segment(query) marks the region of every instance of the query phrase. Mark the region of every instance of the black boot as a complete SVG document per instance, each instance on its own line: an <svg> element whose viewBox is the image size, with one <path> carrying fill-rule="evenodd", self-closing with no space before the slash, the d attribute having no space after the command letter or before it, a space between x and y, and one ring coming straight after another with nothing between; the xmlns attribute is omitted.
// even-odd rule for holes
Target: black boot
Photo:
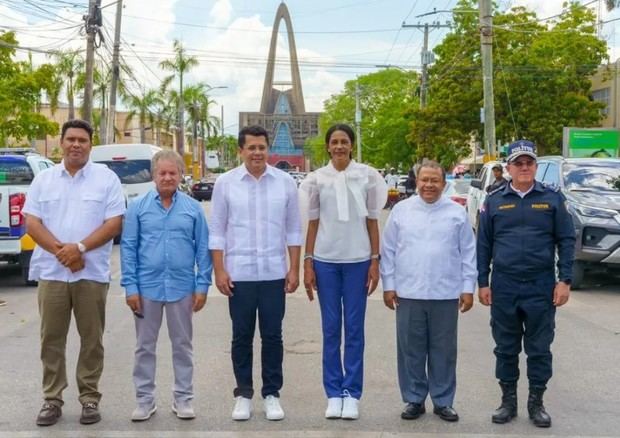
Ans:
<svg viewBox="0 0 620 438"><path fill-rule="evenodd" d="M545 391L546 387L529 387L528 408L529 417L536 427L551 427L551 418L548 413L547 413L543 404L543 395Z"/></svg>
<svg viewBox="0 0 620 438"><path fill-rule="evenodd" d="M502 391L502 401L500 407L496 410L492 416L492 423L503 424L509 422L515 417L517 416L517 382L510 382L500 381L499 384Z"/></svg>

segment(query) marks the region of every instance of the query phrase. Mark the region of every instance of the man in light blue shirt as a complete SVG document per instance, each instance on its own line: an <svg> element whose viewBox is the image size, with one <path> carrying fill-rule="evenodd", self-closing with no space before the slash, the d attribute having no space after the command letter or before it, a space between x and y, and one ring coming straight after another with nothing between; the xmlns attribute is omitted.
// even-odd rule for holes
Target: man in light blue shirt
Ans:
<svg viewBox="0 0 620 438"><path fill-rule="evenodd" d="M122 286L126 288L127 303L134 313L137 337L133 377L136 390L137 406L132 415L132 421L147 421L157 408L154 398L155 380L156 346L164 309L173 352L174 384L172 409L180 419L191 419L196 416L191 404L193 397L192 313L201 310L206 303L208 288L211 283L212 266L208 248L208 229L204 213L199 203L177 189L182 176L183 164L181 157L175 151L160 151L153 157L151 168L156 188L132 202L128 208L122 235L121 248Z"/></svg>
<svg viewBox="0 0 620 438"><path fill-rule="evenodd" d="M418 195L398 203L392 211L383 234L380 265L386 306L396 311L398 368L399 384L403 401L407 404L401 415L402 419L413 420L425 413L425 400L429 392L434 406L434 413L446 421L459 421L458 413L452 408L456 387L457 331L458 311L465 312L472 308L474 287L477 278L474 234L463 207L442 195L445 184L445 172L436 162L428 161L420 167L417 180Z"/></svg>

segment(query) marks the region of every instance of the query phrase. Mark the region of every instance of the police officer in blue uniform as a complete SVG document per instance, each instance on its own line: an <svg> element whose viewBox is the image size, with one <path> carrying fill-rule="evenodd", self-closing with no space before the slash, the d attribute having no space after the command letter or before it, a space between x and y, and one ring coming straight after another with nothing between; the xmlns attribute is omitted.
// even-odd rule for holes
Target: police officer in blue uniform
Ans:
<svg viewBox="0 0 620 438"><path fill-rule="evenodd" d="M502 392L501 406L492 415L492 423L507 423L517 415L517 382L519 378L519 355L522 343L527 357L527 375L529 382L528 415L537 427L551 427L551 418L543 406L543 394L552 375L552 355L550 349L554 336L556 308L566 303L569 298L575 242L575 232L570 214L566 210L564 197L556 187L546 186L535 180L537 166L535 146L531 141L521 140L509 145L507 168L512 180L488 195L481 214L477 242L479 300L484 305L491 306L491 327L495 343L496 373ZM557 250L559 277L556 282L555 268Z"/></svg>

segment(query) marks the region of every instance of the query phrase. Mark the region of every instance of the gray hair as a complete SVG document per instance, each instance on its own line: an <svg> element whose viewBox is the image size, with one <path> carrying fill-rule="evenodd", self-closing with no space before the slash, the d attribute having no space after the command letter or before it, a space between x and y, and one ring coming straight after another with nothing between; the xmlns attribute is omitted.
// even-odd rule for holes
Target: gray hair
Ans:
<svg viewBox="0 0 620 438"><path fill-rule="evenodd" d="M180 155L176 151L170 150L161 150L156 153L152 158L151 163L151 175L155 174L155 172L157 165L160 161L169 161L174 162L177 166L181 175L183 175L184 171L184 163Z"/></svg>
<svg viewBox="0 0 620 438"><path fill-rule="evenodd" d="M446 172L444 168L437 162L433 160L424 159L422 163L418 169L418 175L423 168L438 169L441 171L443 181L446 181Z"/></svg>

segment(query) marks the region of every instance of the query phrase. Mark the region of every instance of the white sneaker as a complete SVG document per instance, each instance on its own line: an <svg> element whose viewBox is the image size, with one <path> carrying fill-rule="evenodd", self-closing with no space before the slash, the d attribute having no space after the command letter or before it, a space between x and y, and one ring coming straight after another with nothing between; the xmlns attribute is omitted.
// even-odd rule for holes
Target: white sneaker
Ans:
<svg viewBox="0 0 620 438"><path fill-rule="evenodd" d="M237 396L235 400L236 400L234 408L232 414L232 419L238 421L244 421L249 419L251 415L251 399L246 398L241 396Z"/></svg>
<svg viewBox="0 0 620 438"><path fill-rule="evenodd" d="M327 408L325 412L325 418L330 419L334 419L341 418L342 416L343 403L343 399L339 397L334 397L332 398L328 398L328 403Z"/></svg>
<svg viewBox="0 0 620 438"><path fill-rule="evenodd" d="M133 412L131 416L131 420L135 422L148 420L156 411L157 408L154 402L150 404L146 403L139 403Z"/></svg>
<svg viewBox="0 0 620 438"><path fill-rule="evenodd" d="M355 420L359 418L359 400L354 398L350 396L346 396L343 398L342 419Z"/></svg>
<svg viewBox="0 0 620 438"><path fill-rule="evenodd" d="M194 419L196 416L195 412L192 406L190 401L174 401L172 407L172 411L176 414L178 418L183 419Z"/></svg>
<svg viewBox="0 0 620 438"><path fill-rule="evenodd" d="M280 404L279 398L272 395L268 395L264 400L264 407L267 420L275 421L284 419L284 412Z"/></svg>

